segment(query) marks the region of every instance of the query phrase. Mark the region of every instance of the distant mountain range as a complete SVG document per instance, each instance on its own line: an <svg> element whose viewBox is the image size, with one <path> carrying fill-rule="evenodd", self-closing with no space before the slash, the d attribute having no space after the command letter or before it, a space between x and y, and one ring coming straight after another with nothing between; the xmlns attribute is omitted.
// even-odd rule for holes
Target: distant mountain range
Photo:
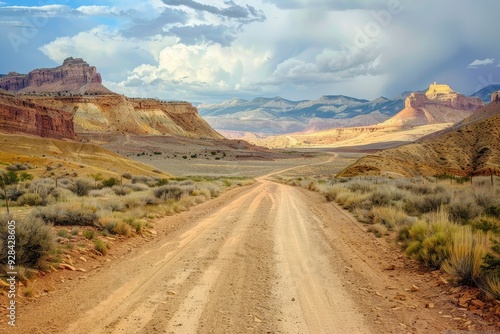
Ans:
<svg viewBox="0 0 500 334"><path fill-rule="evenodd" d="M198 106L198 110L211 126L219 130L246 132L255 132L267 134L281 134L293 132L310 132L335 127L364 126L381 122L389 118L404 108L404 100L411 92L407 92L393 99L381 97L371 101L340 95L327 95L315 100L290 101L280 97L270 98L257 98L249 101L236 98L219 104L202 104Z"/></svg>
<svg viewBox="0 0 500 334"><path fill-rule="evenodd" d="M241 133L250 132L266 136L300 132L309 133L333 128L354 127L368 126L384 122L405 108L405 100L412 92L405 92L391 99L380 97L372 101L340 95L327 95L315 100L291 101L280 97L268 98L261 97L250 100L245 100L236 98L217 104L199 104L198 109L201 116L215 129L223 134L233 132ZM490 85L473 94L472 97L478 97L485 103L490 102L492 92L500 90L500 85ZM424 89L416 93L424 93Z"/></svg>
<svg viewBox="0 0 500 334"><path fill-rule="evenodd" d="M496 84L494 85L490 85L480 90L472 95L470 95L474 97L478 97L485 103L489 103L491 100L491 94L497 91L500 91L500 84Z"/></svg>

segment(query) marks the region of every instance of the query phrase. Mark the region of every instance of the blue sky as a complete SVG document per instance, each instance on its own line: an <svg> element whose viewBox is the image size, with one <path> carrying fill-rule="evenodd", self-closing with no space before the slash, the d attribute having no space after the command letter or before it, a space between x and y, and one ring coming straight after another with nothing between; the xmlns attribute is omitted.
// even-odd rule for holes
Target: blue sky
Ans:
<svg viewBox="0 0 500 334"><path fill-rule="evenodd" d="M259 96L281 96L291 100L316 99L323 95L341 94L370 100L379 96L393 97L405 91L421 89L435 81L449 84L457 91L470 94L489 84L500 84L500 45L498 41L500 2L484 0L475 1L345 0L128 0L16 1L0 0L0 74L12 71L26 73L35 68L59 66L66 57L82 57L102 74L106 87L129 96L155 97L207 103L216 103L236 97L248 99Z"/></svg>

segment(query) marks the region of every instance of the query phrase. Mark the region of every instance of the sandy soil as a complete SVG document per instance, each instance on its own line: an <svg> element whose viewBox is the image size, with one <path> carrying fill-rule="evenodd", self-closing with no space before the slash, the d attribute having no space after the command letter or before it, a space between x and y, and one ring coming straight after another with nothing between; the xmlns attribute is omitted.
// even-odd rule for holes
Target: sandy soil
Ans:
<svg viewBox="0 0 500 334"><path fill-rule="evenodd" d="M447 329L457 329L462 320L448 314L446 308L440 307L439 294L432 282L424 281L412 268L408 269L401 255L392 251L387 244L368 233L348 214L316 193L272 182L261 176L253 186L237 188L176 216L159 219L156 225L157 237L138 246L129 253L61 284L52 292L18 309L18 326L9 332L26 333L276 333L442 333ZM424 308L429 299L437 304L435 309ZM411 285L418 285L419 291L410 292Z"/></svg>

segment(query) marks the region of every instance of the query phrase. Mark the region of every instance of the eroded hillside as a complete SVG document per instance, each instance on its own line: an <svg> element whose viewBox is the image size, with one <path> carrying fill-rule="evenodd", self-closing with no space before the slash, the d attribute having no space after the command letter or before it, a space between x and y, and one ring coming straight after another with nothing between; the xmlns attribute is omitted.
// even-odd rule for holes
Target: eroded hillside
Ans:
<svg viewBox="0 0 500 334"><path fill-rule="evenodd" d="M390 173L396 173L404 176L433 175L444 174L461 176L474 175L488 175L492 174L500 175L500 102L492 102L455 127L436 136L431 136L424 140L364 157L339 174L339 176L372 175L380 175Z"/></svg>

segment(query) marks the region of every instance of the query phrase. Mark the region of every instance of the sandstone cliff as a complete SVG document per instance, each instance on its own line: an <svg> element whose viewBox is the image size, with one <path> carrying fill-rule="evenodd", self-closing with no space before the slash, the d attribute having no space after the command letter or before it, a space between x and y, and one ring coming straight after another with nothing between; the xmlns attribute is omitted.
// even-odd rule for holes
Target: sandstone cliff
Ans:
<svg viewBox="0 0 500 334"><path fill-rule="evenodd" d="M59 139L77 139L73 127L73 118L70 114L58 109L38 104L20 97L0 91L0 131L10 133L20 133Z"/></svg>
<svg viewBox="0 0 500 334"><path fill-rule="evenodd" d="M481 99L473 97L468 97L453 91L448 85L438 85L434 82L425 94L421 93L412 93L405 101L405 108L400 112L388 120L379 125L383 127L388 126L417 126L430 124L447 123L455 123L473 114L473 112L483 106Z"/></svg>
<svg viewBox="0 0 500 334"><path fill-rule="evenodd" d="M61 66L53 68L36 69L27 74L21 74L12 72L5 76L0 78L0 88L12 92L38 93L56 93L79 94L110 94L112 92L102 85L102 79L95 67L90 65L80 58L67 58Z"/></svg>
<svg viewBox="0 0 500 334"><path fill-rule="evenodd" d="M121 95L113 94L114 95L55 97L43 97L37 96L25 97L36 103L60 109L73 116L75 133L115 133L161 135L169 135L186 137L219 139L223 137L210 127L199 115L197 109L187 102L164 102L153 99L132 99Z"/></svg>

